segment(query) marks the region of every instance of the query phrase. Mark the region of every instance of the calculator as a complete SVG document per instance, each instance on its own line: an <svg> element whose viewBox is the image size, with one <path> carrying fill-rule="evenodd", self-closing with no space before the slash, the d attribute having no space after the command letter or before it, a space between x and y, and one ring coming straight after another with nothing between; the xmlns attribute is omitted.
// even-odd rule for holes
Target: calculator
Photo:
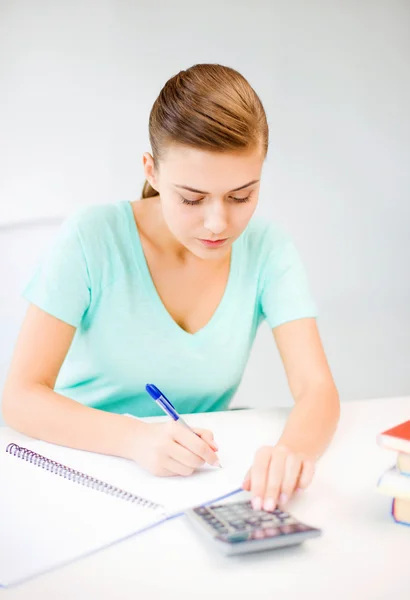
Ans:
<svg viewBox="0 0 410 600"><path fill-rule="evenodd" d="M225 554L232 555L277 548L299 544L310 538L318 537L322 534L322 530L305 524L297 520L287 512L277 509L272 512L254 510L250 501L240 501L203 506L199 506L189 509L185 513L191 523L217 547Z"/></svg>

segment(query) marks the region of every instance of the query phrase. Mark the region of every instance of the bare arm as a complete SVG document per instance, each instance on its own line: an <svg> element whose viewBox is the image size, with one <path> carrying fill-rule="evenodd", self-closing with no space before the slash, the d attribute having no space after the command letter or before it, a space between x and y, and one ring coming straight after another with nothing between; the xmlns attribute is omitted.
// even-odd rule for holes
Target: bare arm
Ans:
<svg viewBox="0 0 410 600"><path fill-rule="evenodd" d="M295 402L279 443L313 458L317 458L323 453L334 434L339 418L340 408L338 395L321 342L315 319L302 319L287 323L272 331L283 362L291 392Z"/></svg>
<svg viewBox="0 0 410 600"><path fill-rule="evenodd" d="M75 332L75 328L30 304L27 312L16 346L4 390L2 408L4 419L9 426L29 436L64 446L128 458L132 457L135 440L143 423L137 420L87 407L54 391L56 379L72 342Z"/></svg>
<svg viewBox="0 0 410 600"><path fill-rule="evenodd" d="M285 369L290 389L295 402L279 441L274 447L264 446L257 452L253 465L247 474L243 485L245 489L252 491L254 507L259 510L263 504L265 510L273 510L278 503L284 507L296 488L303 489L310 485L314 472L315 462L325 450L332 438L339 420L340 408L338 395L321 342L315 320L310 318L286 323L274 329L273 332Z"/></svg>
<svg viewBox="0 0 410 600"><path fill-rule="evenodd" d="M217 464L218 460L212 432L195 428L196 435L187 428L173 422L155 424L87 407L54 391L56 379L73 340L75 328L32 305L28 310L18 339L3 395L3 416L9 426L31 437L68 447L121 457L136 461L145 469L156 475L189 475L204 463Z"/></svg>

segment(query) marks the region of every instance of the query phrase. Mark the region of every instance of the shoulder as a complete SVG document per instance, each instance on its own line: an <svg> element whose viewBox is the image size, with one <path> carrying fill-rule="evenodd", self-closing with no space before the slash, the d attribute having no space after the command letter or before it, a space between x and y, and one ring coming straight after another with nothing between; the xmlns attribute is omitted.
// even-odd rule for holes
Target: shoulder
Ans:
<svg viewBox="0 0 410 600"><path fill-rule="evenodd" d="M247 254L253 259L265 260L269 257L277 257L294 248L292 237L286 229L277 223L264 219L263 217L254 215L251 219L243 234L243 242Z"/></svg>
<svg viewBox="0 0 410 600"><path fill-rule="evenodd" d="M127 206L127 201L110 204L98 204L79 209L66 218L60 231L60 240L66 240L69 247L77 247L85 262L93 284L103 287L114 281L128 270L131 259L130 228L130 220L128 212L131 208Z"/></svg>
<svg viewBox="0 0 410 600"><path fill-rule="evenodd" d="M62 229L68 232L76 232L81 238L90 239L97 239L102 234L117 230L121 230L124 226L126 221L124 218L125 207L123 202L109 204L99 204L85 207L77 210L67 217L63 223Z"/></svg>
<svg viewBox="0 0 410 600"><path fill-rule="evenodd" d="M129 216L127 213L128 209L126 201L109 204L100 204L84 207L75 211L65 219L60 230L60 239L67 239L71 240L75 243L80 244L87 259L94 257L104 258L107 254L112 255L114 248L117 251L129 242L130 224Z"/></svg>
<svg viewBox="0 0 410 600"><path fill-rule="evenodd" d="M253 217L245 233L245 242L248 250L247 255L247 272L257 283L257 292L260 309L272 329L283 323L303 318L317 317L317 308L311 293L306 270L291 235L280 225Z"/></svg>

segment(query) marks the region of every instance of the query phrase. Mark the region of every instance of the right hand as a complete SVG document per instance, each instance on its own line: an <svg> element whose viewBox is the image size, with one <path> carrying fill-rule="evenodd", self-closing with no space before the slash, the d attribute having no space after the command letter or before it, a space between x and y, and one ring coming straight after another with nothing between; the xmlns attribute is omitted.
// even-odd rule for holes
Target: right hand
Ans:
<svg viewBox="0 0 410 600"><path fill-rule="evenodd" d="M218 449L214 441L212 431L196 428L192 430L177 422L171 421L164 423L148 423L140 421L133 453L131 458L145 469L155 475L160 476L188 476L206 463L217 466L219 462L216 452Z"/></svg>

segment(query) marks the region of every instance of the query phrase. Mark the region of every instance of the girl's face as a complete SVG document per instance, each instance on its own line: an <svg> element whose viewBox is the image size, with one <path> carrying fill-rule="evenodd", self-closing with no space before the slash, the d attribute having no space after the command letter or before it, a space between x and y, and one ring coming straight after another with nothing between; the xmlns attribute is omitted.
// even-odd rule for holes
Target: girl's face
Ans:
<svg viewBox="0 0 410 600"><path fill-rule="evenodd" d="M207 259L222 258L228 251L231 245L243 232L255 210L258 201L259 185L264 158L260 151L229 153L216 153L180 146L170 146L157 171L154 168L152 155L145 153L143 159L146 178L159 193L164 220L172 235L187 249L199 258Z"/></svg>

